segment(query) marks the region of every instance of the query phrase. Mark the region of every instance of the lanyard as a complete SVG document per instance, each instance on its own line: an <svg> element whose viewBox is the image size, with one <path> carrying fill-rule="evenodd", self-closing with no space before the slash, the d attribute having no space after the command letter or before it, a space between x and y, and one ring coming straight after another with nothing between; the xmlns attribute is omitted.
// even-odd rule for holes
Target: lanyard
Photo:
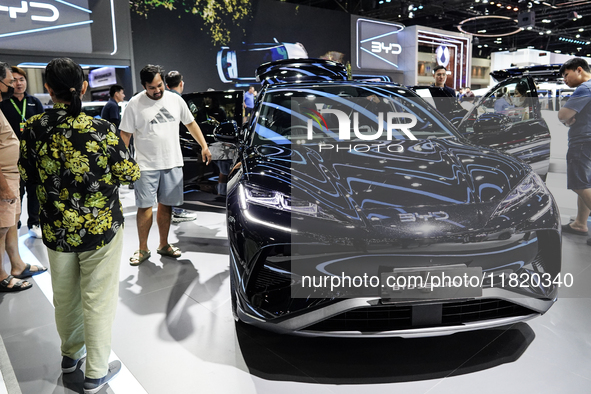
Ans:
<svg viewBox="0 0 591 394"><path fill-rule="evenodd" d="M13 99L11 99L11 101L14 107L18 113L21 117L22 118L22 122L25 122L26 120L26 98L24 98L23 102L23 106L22 113L19 109Z"/></svg>

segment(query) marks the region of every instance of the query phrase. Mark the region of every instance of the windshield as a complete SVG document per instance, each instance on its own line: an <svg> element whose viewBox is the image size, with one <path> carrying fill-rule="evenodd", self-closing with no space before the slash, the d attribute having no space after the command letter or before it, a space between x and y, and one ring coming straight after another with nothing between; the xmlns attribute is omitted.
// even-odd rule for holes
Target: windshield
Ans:
<svg viewBox="0 0 591 394"><path fill-rule="evenodd" d="M391 85L369 85L331 84L306 87L277 87L268 90L263 98L254 129L253 145L274 144L308 144L346 142L352 141L419 140L438 138L457 138L458 134L445 118L423 100L407 90Z"/></svg>

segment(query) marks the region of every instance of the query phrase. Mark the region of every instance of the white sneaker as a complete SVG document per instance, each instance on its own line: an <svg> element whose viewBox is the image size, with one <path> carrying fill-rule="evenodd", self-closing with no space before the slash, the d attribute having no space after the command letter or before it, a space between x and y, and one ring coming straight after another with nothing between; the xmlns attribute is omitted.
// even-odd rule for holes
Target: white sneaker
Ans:
<svg viewBox="0 0 591 394"><path fill-rule="evenodd" d="M32 225L29 229L28 233L30 237L41 239L42 237L42 231L39 225Z"/></svg>

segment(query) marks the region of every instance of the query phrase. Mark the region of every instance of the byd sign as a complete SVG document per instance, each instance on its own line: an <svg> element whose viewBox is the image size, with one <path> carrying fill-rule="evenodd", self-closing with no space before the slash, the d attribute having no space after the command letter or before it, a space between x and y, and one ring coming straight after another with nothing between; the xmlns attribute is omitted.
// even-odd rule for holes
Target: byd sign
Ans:
<svg viewBox="0 0 591 394"><path fill-rule="evenodd" d="M19 16L25 16L30 13L30 18L32 21L43 22L53 22L57 21L60 15L58 10L54 5L38 2L33 2L21 1L21 7L0 5L0 12L7 12L10 19L15 19ZM52 15L47 15L49 13Z"/></svg>

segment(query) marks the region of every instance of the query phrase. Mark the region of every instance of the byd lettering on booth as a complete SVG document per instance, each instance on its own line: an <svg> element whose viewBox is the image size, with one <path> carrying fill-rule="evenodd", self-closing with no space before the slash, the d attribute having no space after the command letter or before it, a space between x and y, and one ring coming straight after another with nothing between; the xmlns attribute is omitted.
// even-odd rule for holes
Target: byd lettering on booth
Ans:
<svg viewBox="0 0 591 394"><path fill-rule="evenodd" d="M27 14L30 6L31 11L35 12L35 9L43 10L42 13L49 11L53 14L49 16L31 15L31 20L41 22L54 22L58 20L60 14L57 8L53 5L39 2L33 2L21 1L21 7L0 5L0 12L8 12L9 17L12 19L16 19L19 14Z"/></svg>
<svg viewBox="0 0 591 394"><path fill-rule="evenodd" d="M377 54L384 52L387 54L400 54L401 52L401 45L394 43L388 43L376 41L372 41L371 44L371 51L374 53L379 53Z"/></svg>

